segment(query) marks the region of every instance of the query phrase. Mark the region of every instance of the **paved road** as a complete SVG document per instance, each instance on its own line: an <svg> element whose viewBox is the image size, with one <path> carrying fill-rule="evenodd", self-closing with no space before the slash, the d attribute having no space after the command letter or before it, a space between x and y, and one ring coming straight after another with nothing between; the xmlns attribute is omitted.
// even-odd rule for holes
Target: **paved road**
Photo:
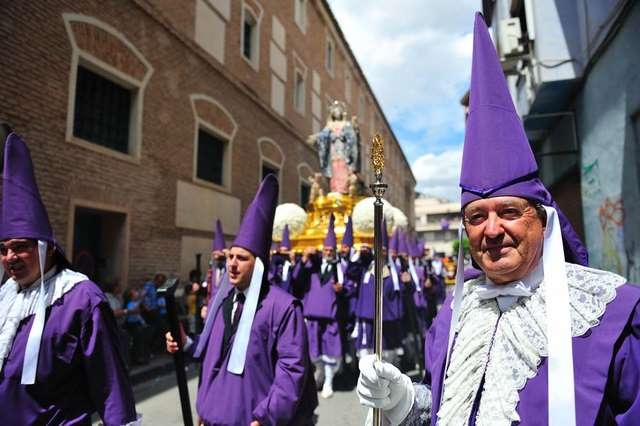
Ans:
<svg viewBox="0 0 640 426"><path fill-rule="evenodd" d="M138 385L134 389L137 411L143 415L143 425L171 426L183 426L178 390L175 384L175 374L167 374ZM319 406L316 412L318 416L317 421L317 426L363 426L366 415L366 410L360 406L354 390L337 390L332 398L326 400L319 397ZM190 398L193 406L195 401L197 378L189 379L189 388ZM196 417L195 408L193 409L194 422ZM95 420L94 425L98 425L101 423ZM194 376L195 372L191 372L190 376Z"/></svg>

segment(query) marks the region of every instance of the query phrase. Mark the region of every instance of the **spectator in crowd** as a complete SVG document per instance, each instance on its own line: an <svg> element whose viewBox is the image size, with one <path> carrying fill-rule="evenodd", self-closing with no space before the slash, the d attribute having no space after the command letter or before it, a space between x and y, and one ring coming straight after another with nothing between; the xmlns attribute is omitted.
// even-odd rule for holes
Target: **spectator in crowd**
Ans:
<svg viewBox="0 0 640 426"><path fill-rule="evenodd" d="M161 273L157 273L152 280L148 281L144 284L142 296L143 296L141 311L144 319L150 328L151 338L151 347L154 351L163 349L164 344L163 336L166 329L166 308L164 298L157 296L157 289L164 284L166 280L166 276Z"/></svg>
<svg viewBox="0 0 640 426"><path fill-rule="evenodd" d="M133 340L132 355L134 363L143 365L149 363L149 356L148 347L151 330L141 314L141 306L142 298L138 289L133 288L128 291L128 299L125 310L125 325Z"/></svg>
<svg viewBox="0 0 640 426"><path fill-rule="evenodd" d="M119 279L111 277L105 280L105 282L102 287L108 302L113 312L118 328L118 332L120 340L120 347L125 358L127 366L129 366L131 362L130 355L130 337L125 328L125 320L128 312L124 305L122 295L122 291Z"/></svg>

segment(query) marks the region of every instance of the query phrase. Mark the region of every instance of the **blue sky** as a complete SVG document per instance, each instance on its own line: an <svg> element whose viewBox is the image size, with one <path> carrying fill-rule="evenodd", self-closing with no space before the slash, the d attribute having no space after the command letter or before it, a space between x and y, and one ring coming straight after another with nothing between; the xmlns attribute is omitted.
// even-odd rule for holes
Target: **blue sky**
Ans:
<svg viewBox="0 0 640 426"><path fill-rule="evenodd" d="M453 200L459 200L458 181L464 132L463 110L458 102L469 86L472 44L473 13L481 7L481 0L438 1L434 0L328 0L348 42L377 97L411 165L418 182L417 189L426 194Z"/></svg>

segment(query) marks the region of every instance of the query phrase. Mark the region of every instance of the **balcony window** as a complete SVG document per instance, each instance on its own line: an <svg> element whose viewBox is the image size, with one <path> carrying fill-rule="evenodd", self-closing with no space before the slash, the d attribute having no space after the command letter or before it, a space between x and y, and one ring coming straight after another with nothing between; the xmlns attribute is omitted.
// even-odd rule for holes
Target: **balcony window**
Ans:
<svg viewBox="0 0 640 426"><path fill-rule="evenodd" d="M132 97L132 91L108 79L101 76L82 66L78 65L75 96L75 105L73 127L73 135L78 138L122 153L129 154L129 140L131 121Z"/></svg>

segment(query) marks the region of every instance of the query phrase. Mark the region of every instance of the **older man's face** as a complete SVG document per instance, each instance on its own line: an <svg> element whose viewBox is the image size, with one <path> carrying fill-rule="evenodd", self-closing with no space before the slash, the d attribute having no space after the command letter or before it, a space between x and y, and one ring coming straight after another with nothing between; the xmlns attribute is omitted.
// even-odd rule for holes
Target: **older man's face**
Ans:
<svg viewBox="0 0 640 426"><path fill-rule="evenodd" d="M250 284L251 279L256 258L250 251L239 247L232 247L229 251L227 258L227 267L229 282L240 290L246 289Z"/></svg>
<svg viewBox="0 0 640 426"><path fill-rule="evenodd" d="M335 252L334 248L326 246L324 247L323 248L323 258L326 260L333 260L335 257Z"/></svg>
<svg viewBox="0 0 640 426"><path fill-rule="evenodd" d="M0 254L3 266L7 274L21 285L23 286L31 284L40 276L39 257L37 246L37 241L28 239L11 239L0 242Z"/></svg>
<svg viewBox="0 0 640 426"><path fill-rule="evenodd" d="M464 212L465 227L471 247L471 253L474 259L489 278L497 284L505 284L525 277L536 265L542 253L544 234L544 226L533 205L525 199L518 197L497 197L473 201L466 206Z"/></svg>

